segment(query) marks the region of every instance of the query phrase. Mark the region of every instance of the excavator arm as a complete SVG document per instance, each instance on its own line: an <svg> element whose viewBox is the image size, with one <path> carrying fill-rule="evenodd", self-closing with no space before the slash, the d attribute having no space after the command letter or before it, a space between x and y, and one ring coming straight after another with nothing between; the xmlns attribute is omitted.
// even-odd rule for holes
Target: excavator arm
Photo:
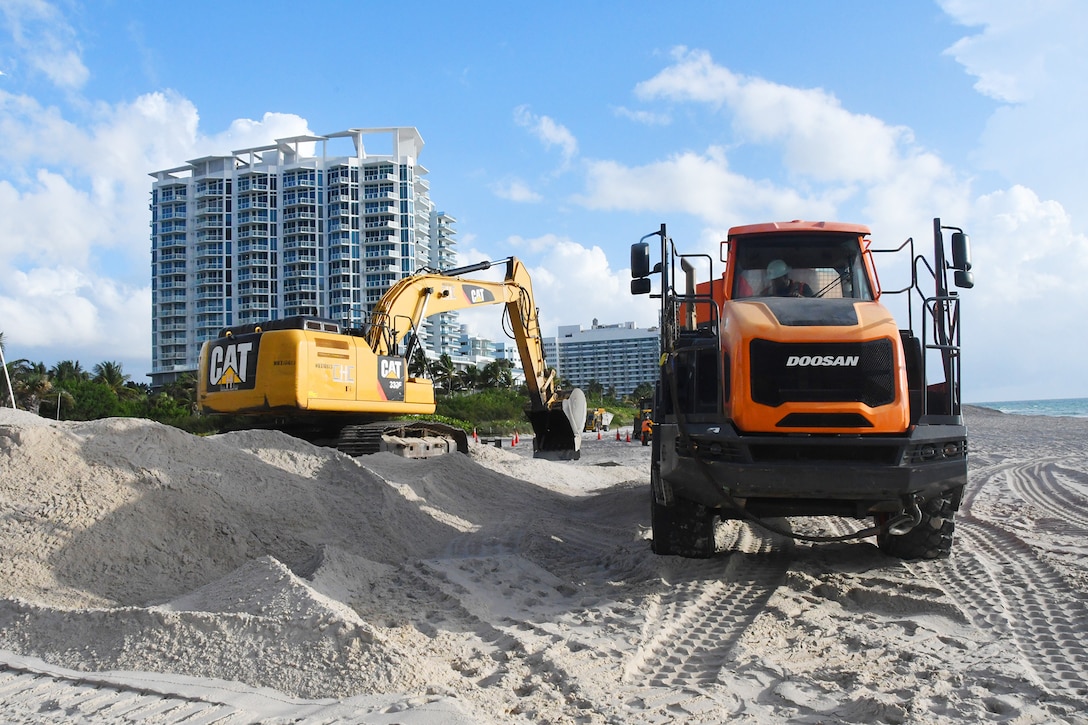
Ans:
<svg viewBox="0 0 1088 725"><path fill-rule="evenodd" d="M415 340L422 321L431 315L485 305L504 304L525 374L531 403L526 412L534 429L534 445L537 456L578 457L581 428L585 418L586 403L582 390L559 391L555 374L546 364L538 311L534 299L530 275L520 260L511 256L505 260L507 273L501 282L466 279L458 276L488 269L499 262L483 262L438 273L420 274L401 279L383 296L372 314L367 336L368 343L377 355L396 355L405 336L412 332Z"/></svg>

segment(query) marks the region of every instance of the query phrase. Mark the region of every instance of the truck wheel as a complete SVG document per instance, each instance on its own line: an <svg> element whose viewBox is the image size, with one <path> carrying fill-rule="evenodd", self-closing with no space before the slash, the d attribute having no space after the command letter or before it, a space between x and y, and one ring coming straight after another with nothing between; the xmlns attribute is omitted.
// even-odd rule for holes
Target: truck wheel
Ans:
<svg viewBox="0 0 1088 725"><path fill-rule="evenodd" d="M652 551L659 555L673 555L691 558L708 558L714 555L714 516L705 506L683 499L676 499L673 505L667 506L660 504L655 500L651 490L651 505Z"/></svg>
<svg viewBox="0 0 1088 725"><path fill-rule="evenodd" d="M934 559L947 558L951 553L955 523L954 518L958 500L957 490L927 501L920 505L921 513L921 522L910 531L903 535L879 534L877 538L878 547L886 554L904 559Z"/></svg>

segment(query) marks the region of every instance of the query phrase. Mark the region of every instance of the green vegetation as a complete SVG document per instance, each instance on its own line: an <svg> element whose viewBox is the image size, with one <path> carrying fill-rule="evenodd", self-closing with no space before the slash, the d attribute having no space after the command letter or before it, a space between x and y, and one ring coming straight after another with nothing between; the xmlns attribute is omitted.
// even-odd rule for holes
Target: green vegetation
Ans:
<svg viewBox="0 0 1088 725"><path fill-rule="evenodd" d="M195 376L189 375L159 391L153 393L148 385L133 382L120 363L112 361L99 362L88 372L79 361L65 360L48 369L43 363L21 358L6 362L4 380L0 387L0 405L12 406L7 384L9 379L15 407L46 417L62 420L90 420L111 417L140 417L155 420L194 432L207 432L215 427L195 414ZM0 332L0 350L6 351L2 332Z"/></svg>
<svg viewBox="0 0 1088 725"><path fill-rule="evenodd" d="M474 426L481 436L501 435L508 436L516 430L523 434L531 430L524 412L529 403L528 391L523 386L519 389L490 389L477 392L462 392L439 396L436 413L447 418L444 422L463 427L470 431ZM587 397L587 407L590 411L601 407L615 415L610 430L631 426L637 413L637 397L618 398L599 394Z"/></svg>
<svg viewBox="0 0 1088 725"><path fill-rule="evenodd" d="M79 361L65 360L48 369L44 364L18 359L6 363L15 399L15 406L41 416L62 420L89 420L110 417L137 417L150 419L198 434L245 427L245 420L198 415L196 411L196 378L188 373L154 393L148 385L133 382L118 362L106 361L97 364L88 372ZM516 430L523 434L531 431L525 412L530 400L526 386L514 386L511 361L501 360L458 372L447 354L437 360L413 359L413 373L427 373L435 382L437 401L436 415L427 417L471 431L475 427L480 435L510 435ZM629 396L619 396L597 383L591 383L584 389L589 410L603 408L614 414L612 430L631 425L636 413L639 398L652 395L652 386L645 382ZM0 405L11 406L5 381L0 381ZM0 350L5 350L3 336L0 331Z"/></svg>

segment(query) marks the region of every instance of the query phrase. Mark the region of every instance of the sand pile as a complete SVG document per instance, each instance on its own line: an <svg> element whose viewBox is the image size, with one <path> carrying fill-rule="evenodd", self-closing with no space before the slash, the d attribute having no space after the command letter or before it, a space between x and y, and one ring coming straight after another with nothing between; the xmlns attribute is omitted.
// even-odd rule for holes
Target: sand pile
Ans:
<svg viewBox="0 0 1088 725"><path fill-rule="evenodd" d="M0 408L0 638L7 692L20 692L0 712L22 722L86 721L377 722L666 722L670 721L811 722L1079 722L1088 690L1088 455L1088 421L1030 418L971 410L972 478L950 561L907 563L885 557L870 543L804 546L734 522L718 525L719 556L704 562L653 556L648 547L647 447L586 436L579 462L535 461L525 440L517 449L479 446L470 455L414 462L386 454L354 459L266 430L199 438L151 422L132 420L60 423ZM791 521L795 527L845 534L862 521Z"/></svg>

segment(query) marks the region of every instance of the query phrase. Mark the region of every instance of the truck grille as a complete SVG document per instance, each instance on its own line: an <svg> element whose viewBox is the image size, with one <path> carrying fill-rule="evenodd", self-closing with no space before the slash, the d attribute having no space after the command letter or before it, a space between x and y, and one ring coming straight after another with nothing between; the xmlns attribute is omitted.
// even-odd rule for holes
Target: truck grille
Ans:
<svg viewBox="0 0 1088 725"><path fill-rule="evenodd" d="M895 374L892 342L887 339L855 343L782 343L757 339L749 344L752 374L751 392L754 402L774 407L789 402L858 402L874 407L891 403L895 398Z"/></svg>

